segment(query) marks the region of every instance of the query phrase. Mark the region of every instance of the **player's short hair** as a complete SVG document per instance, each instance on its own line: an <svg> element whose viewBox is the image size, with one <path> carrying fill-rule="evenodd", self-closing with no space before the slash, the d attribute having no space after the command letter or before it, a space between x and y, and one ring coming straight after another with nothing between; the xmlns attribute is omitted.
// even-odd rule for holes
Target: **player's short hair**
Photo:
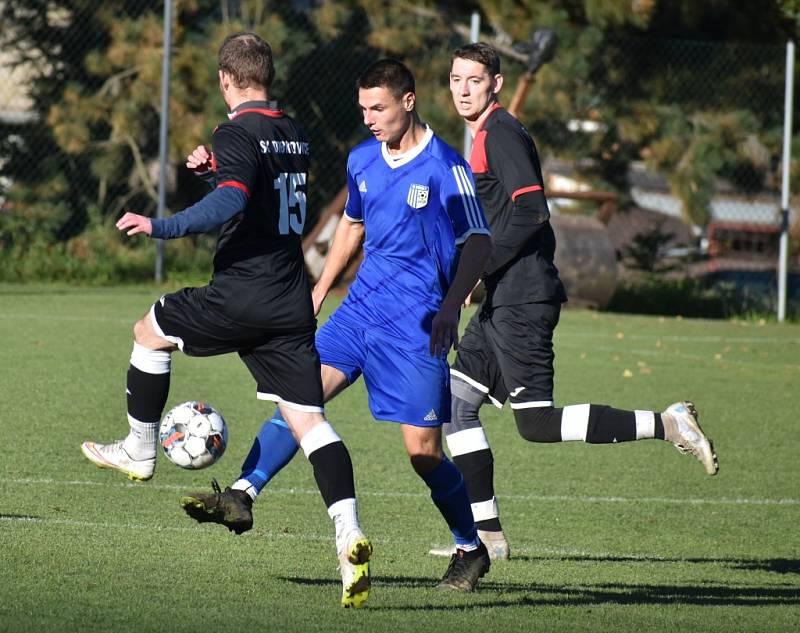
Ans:
<svg viewBox="0 0 800 633"><path fill-rule="evenodd" d="M272 50L268 43L259 36L251 32L238 32L227 36L219 50L218 61L219 69L230 75L235 86L240 89L251 87L261 87L269 90L275 74Z"/></svg>
<svg viewBox="0 0 800 633"><path fill-rule="evenodd" d="M397 100L407 93L415 93L415 81L412 73L402 62L392 59L381 59L370 65L358 78L356 83L358 89L382 88L388 89Z"/></svg>
<svg viewBox="0 0 800 633"><path fill-rule="evenodd" d="M492 77L501 73L500 57L496 50L490 45L484 42L477 42L468 44L458 48L453 52L451 62L458 58L465 59L477 62L485 66Z"/></svg>

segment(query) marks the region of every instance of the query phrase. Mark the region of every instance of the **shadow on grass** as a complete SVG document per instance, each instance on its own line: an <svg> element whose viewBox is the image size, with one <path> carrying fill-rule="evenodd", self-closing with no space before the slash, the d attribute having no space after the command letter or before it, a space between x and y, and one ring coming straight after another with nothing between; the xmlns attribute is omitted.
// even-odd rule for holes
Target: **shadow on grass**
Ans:
<svg viewBox="0 0 800 633"><path fill-rule="evenodd" d="M611 562L634 563L681 563L704 564L718 564L737 569L756 571L765 571L783 574L800 574L800 560L779 558L771 559L703 558L672 558L656 557L594 556L542 556L518 555L514 554L513 560L536 562L545 560L567 562Z"/></svg>
<svg viewBox="0 0 800 633"><path fill-rule="evenodd" d="M397 611L438 610L442 611L474 609L530 606L582 606L651 604L656 605L734 606L800 606L800 587L750 586L732 586L720 584L680 585L601 583L590 585L569 585L557 586L544 584L482 581L468 603L440 604L441 599L455 594L435 592L436 579L404 576L382 576L374 579L374 587L381 588L423 589L432 591L431 600L404 606L378 606L372 608ZM304 586L340 586L339 580L295 577L278 577L282 580Z"/></svg>

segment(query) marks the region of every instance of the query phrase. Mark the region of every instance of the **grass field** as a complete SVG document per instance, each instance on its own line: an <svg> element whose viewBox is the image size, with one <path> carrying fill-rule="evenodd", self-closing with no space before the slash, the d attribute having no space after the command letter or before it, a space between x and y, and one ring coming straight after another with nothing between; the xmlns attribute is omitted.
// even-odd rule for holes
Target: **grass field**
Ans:
<svg viewBox="0 0 800 633"><path fill-rule="evenodd" d="M218 526L197 526L181 512L177 501L183 491L208 488L210 476L230 484L269 405L256 400L253 381L236 356L193 360L176 354L168 407L188 399L206 399L224 412L232 432L226 456L209 471L184 472L161 458L153 481L137 485L85 462L78 447L84 439L113 440L125 433L125 383L132 323L159 294L154 288L92 290L51 287L0 286L0 447L0 631L268 631L454 631L800 631L800 326L649 318L566 310L557 333L556 398L559 404L591 402L660 410L676 399L693 398L720 457L721 471L717 478L706 477L700 464L658 440L601 447L581 444L533 445L517 437L510 411L485 410L484 420L496 457L496 487L514 560L495 564L474 595L439 594L432 589L447 561L427 556L428 547L448 541L448 531L406 461L396 426L371 421L361 383L330 404L328 415L352 451L363 525L375 544L373 592L365 610L345 612L337 604L340 590L330 524L302 454L274 481L255 507L255 529L237 538Z"/></svg>

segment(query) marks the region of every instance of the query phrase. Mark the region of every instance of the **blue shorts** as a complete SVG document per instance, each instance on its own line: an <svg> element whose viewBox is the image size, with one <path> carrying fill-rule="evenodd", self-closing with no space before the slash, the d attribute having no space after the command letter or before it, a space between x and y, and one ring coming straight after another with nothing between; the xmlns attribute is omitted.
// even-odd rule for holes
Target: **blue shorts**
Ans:
<svg viewBox="0 0 800 633"><path fill-rule="evenodd" d="M366 330L352 327L336 317L335 313L316 333L316 345L322 364L333 367L343 372L351 385L363 373L367 390L370 411L376 419L426 427L434 427L450 421L450 399L449 368L445 359L432 357L426 352L406 348L400 343L388 337L382 337Z"/></svg>

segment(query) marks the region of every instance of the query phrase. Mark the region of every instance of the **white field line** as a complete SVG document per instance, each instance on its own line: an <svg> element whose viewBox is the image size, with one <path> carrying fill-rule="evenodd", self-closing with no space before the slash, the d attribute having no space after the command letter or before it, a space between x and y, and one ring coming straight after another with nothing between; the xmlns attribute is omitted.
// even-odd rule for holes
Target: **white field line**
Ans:
<svg viewBox="0 0 800 633"><path fill-rule="evenodd" d="M508 494L501 493L497 495L502 499L536 502L612 503L647 503L681 505L757 506L800 506L800 498L687 498L665 497L643 497L564 495ZM169 484L123 482L117 483L74 480L59 480L47 478L10 478L0 480L0 484L53 486L57 485L110 488L134 488L185 492L192 486ZM360 489L358 496L392 498L427 498L429 494L421 492L372 491ZM295 494L318 495L319 491L315 489L268 487L265 491L270 495L291 495Z"/></svg>
<svg viewBox="0 0 800 633"><path fill-rule="evenodd" d="M185 527L117 522L96 522L66 519L46 518L19 516L0 516L0 525L7 523L74 527L84 529L106 530L110 529L137 530L150 532L195 533L205 529L196 524ZM515 541L514 554L574 557L584 557L593 559L612 558L623 558L626 562L637 561L646 562L656 560L680 563L681 559L675 559L653 554L614 553L601 551L591 551L583 549L559 547L555 548L532 545L522 545ZM295 533L263 531L257 528L253 534L260 540L265 539L269 541L280 539L307 542L330 542L332 537L331 533ZM392 535L390 539L372 538L375 543L387 542L395 543L399 540L408 543L413 541L400 535ZM237 543L247 543L250 541L237 539ZM439 541L430 545L441 545Z"/></svg>

